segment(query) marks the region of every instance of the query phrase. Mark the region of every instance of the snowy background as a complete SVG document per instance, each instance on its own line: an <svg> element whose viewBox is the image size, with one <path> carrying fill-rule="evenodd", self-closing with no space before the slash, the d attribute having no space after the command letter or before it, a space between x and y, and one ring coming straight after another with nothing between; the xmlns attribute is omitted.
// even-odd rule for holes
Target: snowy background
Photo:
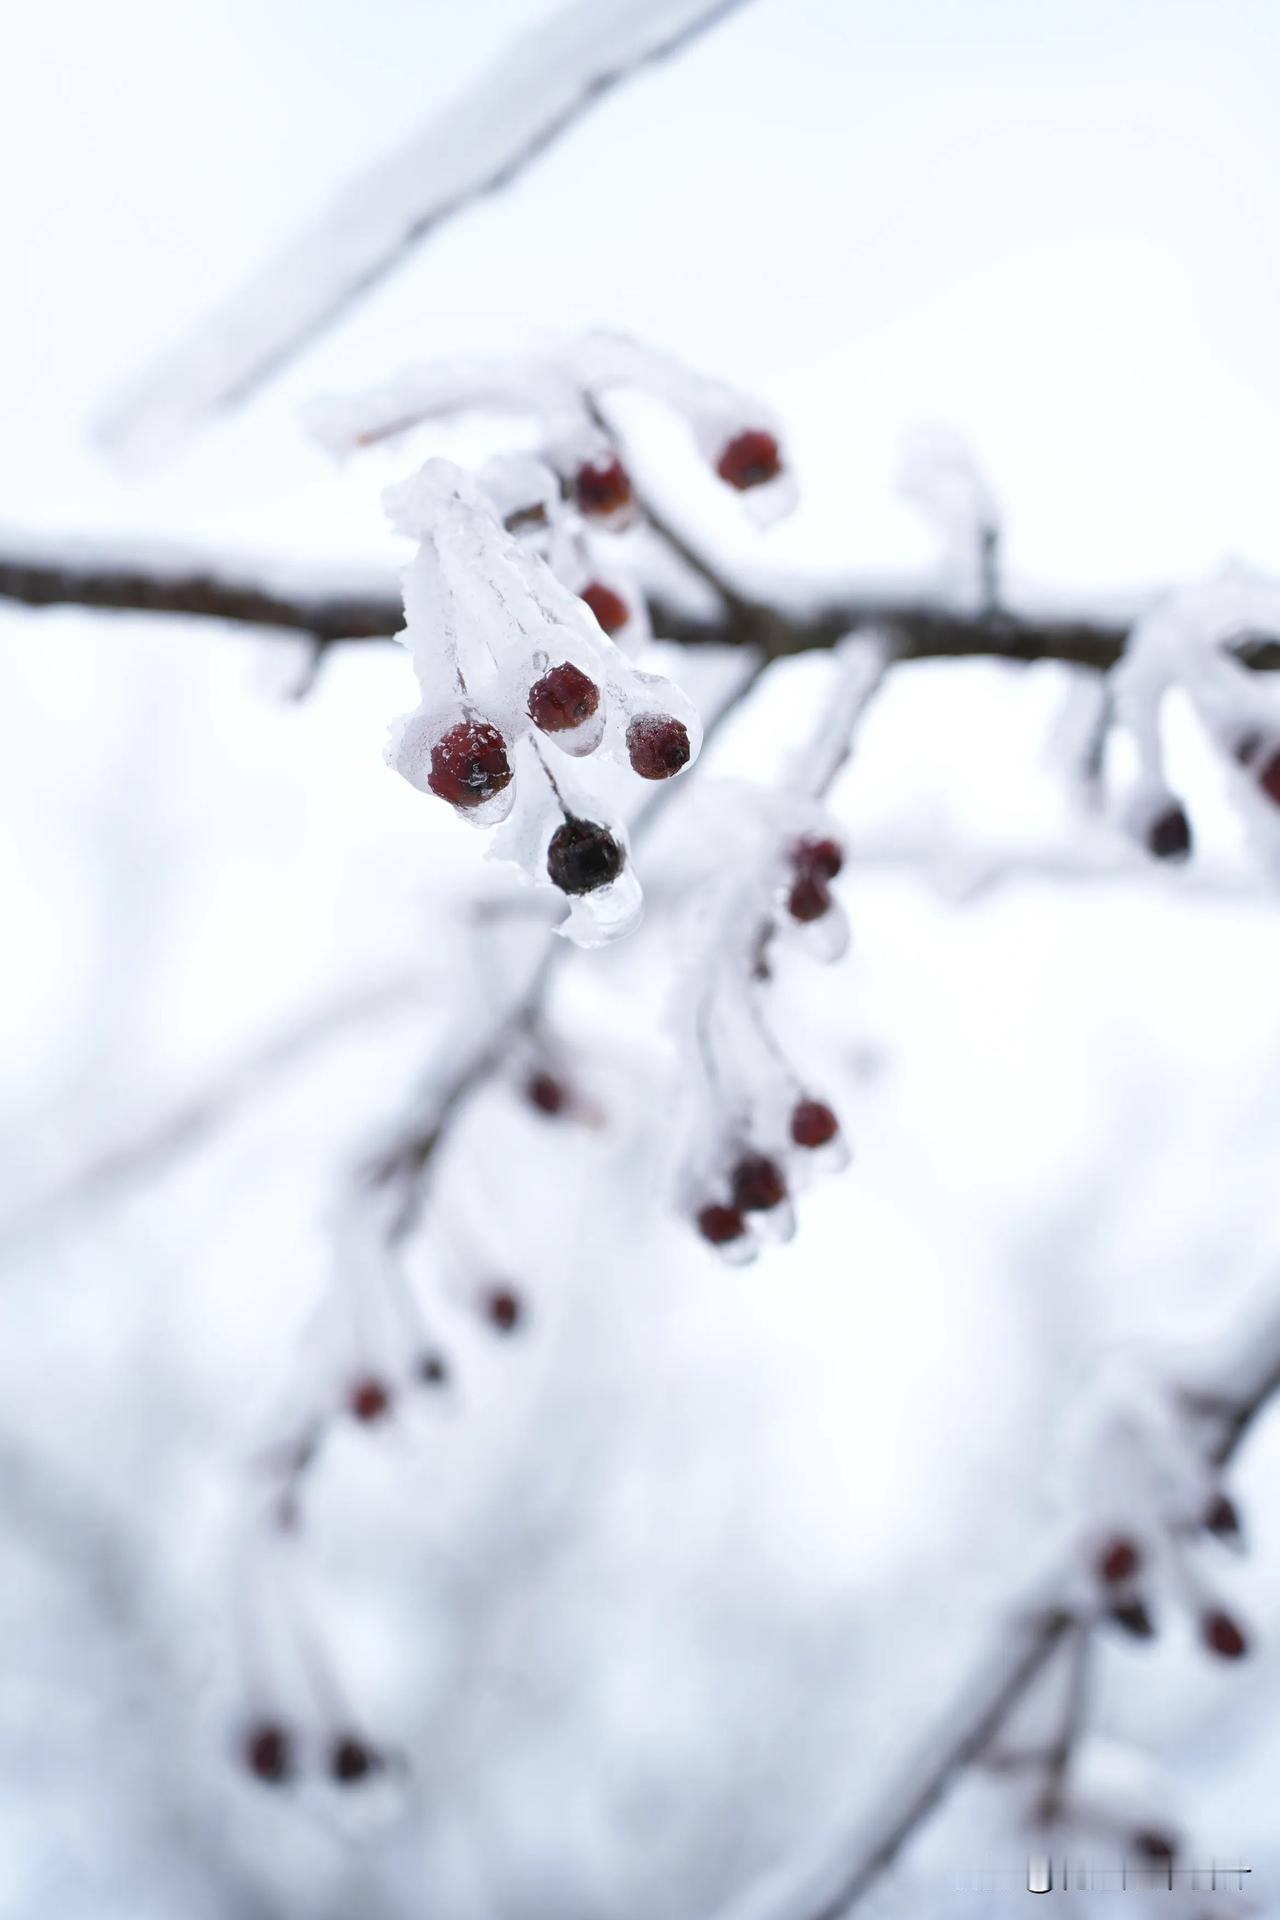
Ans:
<svg viewBox="0 0 1280 1920"><path fill-rule="evenodd" d="M300 1584L361 1719L412 1759L403 1794L264 1796L227 1763L244 1681L232 1650L246 1463L289 1382L329 1363L307 1332L332 1275L331 1203L347 1168L396 1115L455 1012L475 843L384 769L379 748L409 671L390 647L339 653L305 703L280 697L300 658L290 642L182 623L2 609L0 992L0 1915L5 1920L293 1920L293 1916L782 1916L791 1880L828 1859L898 1752L911 1749L1028 1557L1049 1494L1055 1435L1100 1352L1131 1339L1196 1350L1275 1272L1279 922L1188 717L1172 714L1174 760L1201 831L1191 871L1066 880L1003 872L1111 836L1075 816L1052 751L1069 677L972 663L899 671L836 797L857 856L840 888L856 932L849 960L782 980L780 1026L849 1120L856 1165L807 1197L797 1241L741 1274L708 1258L655 1199L654 1030L668 954L658 913L627 951L566 973L556 1027L605 1127L553 1128L500 1088L469 1118L442 1173L440 1243L417 1275L456 1382L383 1434L344 1433L318 1476ZM128 533L328 562L393 558L377 499L404 453L335 469L300 432L301 403L424 357L596 323L624 326L768 398L787 422L804 500L766 545L788 567L931 566L931 536L892 491L899 441L923 417L969 435L1004 502L1012 568L1086 594L1190 578L1229 554L1280 567L1274 451L1280 436L1280 185L1273 107L1280 18L1269 3L757 0L679 61L628 86L505 193L447 229L262 397L156 476L125 482L94 454L86 423L117 385L539 14L530 2L47 6L10 23L4 110L0 522L46 534ZM1108 1651L1098 1724L1160 1757L1199 1854L1244 1854L1262 1897L1280 1869L1268 1783L1277 1776L1278 1423L1250 1443L1237 1480L1256 1550L1222 1578L1258 1631L1248 1666L1207 1664L1176 1620L1154 1651ZM965 1786L884 1912L959 1914L946 1871L1024 1855L991 1787ZM66 1178L197 1090L231 1082L228 1117L148 1180L50 1207ZM719 754L722 770L767 778L823 697L826 660L776 673ZM529 1329L501 1343L479 1322L467 1275L514 1277L533 1303ZM746 552L748 537L677 450L670 482L710 539ZM267 1040L351 1005L354 1015L252 1087L235 1076Z"/></svg>

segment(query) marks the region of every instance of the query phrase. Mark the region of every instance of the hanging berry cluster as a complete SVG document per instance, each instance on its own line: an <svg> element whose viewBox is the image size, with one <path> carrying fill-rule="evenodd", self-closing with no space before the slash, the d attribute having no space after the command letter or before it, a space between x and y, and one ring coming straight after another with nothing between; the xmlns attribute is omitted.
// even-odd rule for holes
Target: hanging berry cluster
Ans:
<svg viewBox="0 0 1280 1920"><path fill-rule="evenodd" d="M837 1115L826 1099L798 1075L774 1035L764 1000L776 959L786 946L797 946L819 959L835 959L847 947L848 924L831 888L845 861L841 842L817 807L793 795L767 797L755 788L733 794L733 831L738 857L716 897L699 907L694 959L681 995L680 1022L688 1035L684 1051L697 1063L679 1178L683 1209L702 1238L734 1264L753 1259L765 1239L788 1239L795 1228L793 1198L814 1172L844 1166L848 1156Z"/></svg>
<svg viewBox="0 0 1280 1920"><path fill-rule="evenodd" d="M602 944L634 925L642 904L625 827L590 770L612 759L649 783L671 780L694 760L701 729L692 705L664 677L638 669L634 659L650 637L644 593L616 552L616 537L640 518L634 483L602 412L602 397L620 387L649 394L681 414L715 475L764 519L787 509L793 497L775 429L758 403L622 336L597 332L552 355L520 362L470 360L413 370L383 389L313 410L317 432L337 449L369 445L433 418L489 408L533 416L538 448L491 460L475 478L439 459L385 496L393 525L420 543L405 579L406 633L422 692L421 706L395 728L388 759L413 785L446 801L477 827L508 823L492 849L565 896L571 907L562 930L581 945Z"/></svg>

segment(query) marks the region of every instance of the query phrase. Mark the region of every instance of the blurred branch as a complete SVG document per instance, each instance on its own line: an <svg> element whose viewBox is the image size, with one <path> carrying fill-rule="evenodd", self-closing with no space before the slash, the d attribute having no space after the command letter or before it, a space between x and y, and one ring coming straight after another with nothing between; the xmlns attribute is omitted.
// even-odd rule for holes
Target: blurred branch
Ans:
<svg viewBox="0 0 1280 1920"><path fill-rule="evenodd" d="M99 428L103 441L118 456L144 459L168 451L219 411L243 400L320 335L430 234L489 194L505 189L597 102L646 66L676 56L744 0L574 0L521 37L455 102L445 107L396 151L350 183L315 225L301 234L237 295L119 396Z"/></svg>
<svg viewBox="0 0 1280 1920"><path fill-rule="evenodd" d="M173 1161L197 1148L270 1080L307 1057L316 1048L339 1035L415 998L421 991L421 979L417 974L353 993L276 1034L203 1089L130 1138L110 1147L21 1212L0 1224L0 1249L47 1227L60 1216L163 1172Z"/></svg>
<svg viewBox="0 0 1280 1920"><path fill-rule="evenodd" d="M830 1877L832 1890L814 1902L794 1902L789 1910L803 1920L842 1920L871 1890L969 1765L981 1758L1012 1713L1065 1645L1079 1664L1069 1689L1069 1707L1062 1734L1051 1751L1053 1807L1060 1804L1067 1761L1078 1729L1081 1700L1074 1683L1083 1679L1088 1644L1101 1616L1099 1608L1087 1609L1072 1595L1080 1590L1080 1571L1074 1553L1041 1578L1006 1611L997 1644L966 1683L938 1725L932 1729L882 1805L858 1831L843 1863ZM1218 1471L1229 1464L1259 1414L1280 1392L1280 1310L1275 1310L1261 1329L1252 1329L1215 1388L1200 1384L1181 1396L1190 1415L1203 1423L1199 1437L1206 1463Z"/></svg>

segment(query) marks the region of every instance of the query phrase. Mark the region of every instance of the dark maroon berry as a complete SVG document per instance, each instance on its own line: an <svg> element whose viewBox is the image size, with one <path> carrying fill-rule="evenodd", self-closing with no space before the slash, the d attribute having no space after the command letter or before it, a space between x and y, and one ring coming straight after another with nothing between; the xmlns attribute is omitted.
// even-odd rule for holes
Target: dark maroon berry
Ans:
<svg viewBox="0 0 1280 1920"><path fill-rule="evenodd" d="M1201 1637L1206 1647L1219 1657L1233 1660L1243 1657L1248 1651L1247 1638L1234 1618L1221 1609L1213 1609L1203 1615L1200 1622Z"/></svg>
<svg viewBox="0 0 1280 1920"><path fill-rule="evenodd" d="M568 1090L562 1081L547 1071L538 1071L530 1075L525 1085L525 1094L530 1104L543 1114L552 1117L562 1114L569 1102Z"/></svg>
<svg viewBox="0 0 1280 1920"><path fill-rule="evenodd" d="M490 1290L483 1301L486 1316L495 1328L504 1333L515 1332L524 1316L524 1309L519 1296L512 1289L500 1287Z"/></svg>
<svg viewBox="0 0 1280 1920"><path fill-rule="evenodd" d="M382 1765L381 1757L370 1745L356 1735L347 1734L335 1739L330 1752L329 1767L332 1778L340 1785L359 1784Z"/></svg>
<svg viewBox="0 0 1280 1920"><path fill-rule="evenodd" d="M602 582L593 580L581 590L580 597L589 608L604 633L611 636L622 629L630 619L630 610L625 600L614 590Z"/></svg>
<svg viewBox="0 0 1280 1920"><path fill-rule="evenodd" d="M440 1354L431 1353L420 1357L417 1368L417 1378L424 1386L435 1386L446 1384L448 1380L448 1365Z"/></svg>
<svg viewBox="0 0 1280 1920"><path fill-rule="evenodd" d="M830 838L806 838L798 842L792 850L793 864L798 875L813 875L824 881L834 880L841 871L844 863L844 851L837 841Z"/></svg>
<svg viewBox="0 0 1280 1920"><path fill-rule="evenodd" d="M432 792L456 807L476 808L506 788L513 777L505 739L498 729L486 721L464 720L454 725L433 747L428 785Z"/></svg>
<svg viewBox="0 0 1280 1920"><path fill-rule="evenodd" d="M1131 1835L1131 1844L1134 1850L1147 1860L1161 1864L1174 1861L1177 1854L1177 1844L1174 1837L1158 1829L1143 1829Z"/></svg>
<svg viewBox="0 0 1280 1920"><path fill-rule="evenodd" d="M262 1784L283 1785L293 1777L294 1769L293 1741L287 1729L278 1723L264 1721L249 1728L244 1737L242 1751L245 1766Z"/></svg>
<svg viewBox="0 0 1280 1920"><path fill-rule="evenodd" d="M778 444L774 435L762 429L750 429L739 434L729 441L719 456L716 470L721 479L736 489L745 491L766 483L775 478L782 469Z"/></svg>
<svg viewBox="0 0 1280 1920"><path fill-rule="evenodd" d="M606 517L617 513L631 505L633 491L630 477L621 462L615 457L606 457L598 461L587 462L578 469L573 480L573 491L580 509L585 515Z"/></svg>
<svg viewBox="0 0 1280 1920"><path fill-rule="evenodd" d="M1133 1578L1142 1566L1142 1555L1137 1543L1125 1536L1117 1536L1105 1544L1099 1553L1096 1564L1099 1579L1107 1585L1119 1585Z"/></svg>
<svg viewBox="0 0 1280 1920"><path fill-rule="evenodd" d="M1149 825L1146 834L1146 848L1155 858L1163 860L1179 860L1188 856L1191 850L1192 840L1190 824L1183 808L1176 801L1163 810Z"/></svg>
<svg viewBox="0 0 1280 1920"><path fill-rule="evenodd" d="M1239 1540L1243 1534L1239 1513L1234 1503L1226 1493L1219 1491L1212 1499L1204 1515L1203 1524L1207 1530L1219 1538L1232 1541Z"/></svg>
<svg viewBox="0 0 1280 1920"><path fill-rule="evenodd" d="M806 1149L815 1150L829 1143L839 1133L839 1124L836 1115L829 1106L819 1100L807 1099L799 1102L793 1110L790 1124L791 1138L795 1144Z"/></svg>
<svg viewBox="0 0 1280 1920"><path fill-rule="evenodd" d="M384 1417L390 1409L390 1394L385 1384L374 1376L369 1375L357 1380L351 1387L348 1394L348 1408L353 1418L363 1423L373 1423Z"/></svg>
<svg viewBox="0 0 1280 1920"><path fill-rule="evenodd" d="M1262 736L1256 731L1251 730L1240 734L1231 744L1230 750L1235 761L1242 767L1247 767L1258 753L1263 744Z"/></svg>
<svg viewBox="0 0 1280 1920"><path fill-rule="evenodd" d="M712 1245L717 1246L728 1244L742 1237L746 1231L746 1223L741 1212L737 1208L713 1202L703 1207L697 1215L698 1232Z"/></svg>
<svg viewBox="0 0 1280 1920"><path fill-rule="evenodd" d="M1259 769L1257 776L1259 786L1268 799L1274 804L1280 805L1280 749L1270 753Z"/></svg>
<svg viewBox="0 0 1280 1920"><path fill-rule="evenodd" d="M547 673L530 688L527 701L527 710L535 725L544 733L553 734L575 729L593 716L599 708L600 694L598 686L588 675L572 663L564 662Z"/></svg>
<svg viewBox="0 0 1280 1920"><path fill-rule="evenodd" d="M680 772L690 759L690 743L687 728L671 715L641 715L630 721L627 733L627 745L631 766L640 777L650 780L664 780Z"/></svg>
<svg viewBox="0 0 1280 1920"><path fill-rule="evenodd" d="M824 916L832 906L832 897L826 882L815 874L804 874L795 881L788 896L788 911L795 920L802 923L810 923Z"/></svg>
<svg viewBox="0 0 1280 1920"><path fill-rule="evenodd" d="M750 1154L740 1159L732 1171L731 1186L735 1206L742 1212L767 1211L781 1204L787 1198L787 1187L782 1170L775 1161L763 1155Z"/></svg>
<svg viewBox="0 0 1280 1920"><path fill-rule="evenodd" d="M1149 1610L1141 1600L1135 1599L1113 1604L1108 1610L1108 1616L1112 1622L1134 1638L1148 1639L1154 1636L1155 1626Z"/></svg>
<svg viewBox="0 0 1280 1920"><path fill-rule="evenodd" d="M585 894L606 886L616 879L625 865L625 850L608 829L598 823L572 817L558 829L551 839L548 850L547 871L553 883L564 892L574 895Z"/></svg>

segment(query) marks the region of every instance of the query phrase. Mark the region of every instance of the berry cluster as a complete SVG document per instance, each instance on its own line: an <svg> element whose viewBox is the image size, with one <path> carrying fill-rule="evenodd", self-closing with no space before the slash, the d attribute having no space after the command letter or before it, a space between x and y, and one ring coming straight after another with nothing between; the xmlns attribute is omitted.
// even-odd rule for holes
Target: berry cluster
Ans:
<svg viewBox="0 0 1280 1920"><path fill-rule="evenodd" d="M640 891L629 861L625 831L599 796L573 789L572 764L594 756L621 759L644 781L668 781L690 764L700 746L700 722L690 702L663 677L636 669L609 637L584 597L567 589L535 546L512 535L480 488L449 463L431 460L412 481L392 491L387 500L397 524L421 542L405 577L406 633L422 690L422 705L393 732L389 761L411 784L449 803L464 819L485 826L511 821L494 847L574 902L566 930L583 944L596 944L625 929L639 911ZM553 497L543 471L543 500Z"/></svg>
<svg viewBox="0 0 1280 1920"><path fill-rule="evenodd" d="M286 1787L304 1777L303 1741L297 1732L281 1720L264 1717L249 1724L242 1733L239 1745L240 1757L245 1770L260 1784L273 1787ZM385 1772L392 1764L390 1756L353 1731L340 1729L326 1741L320 1770L334 1784L343 1788L356 1787Z"/></svg>
<svg viewBox="0 0 1280 1920"><path fill-rule="evenodd" d="M827 1101L805 1086L787 1061L768 1024L763 1003L775 945L793 937L810 946L816 925L825 926L819 953L830 957L843 948L847 928L830 886L843 866L843 849L808 809L784 806L782 820L756 802L757 836L748 835L747 861L739 881L725 886L720 912L709 915L704 931L707 970L689 1015L701 1068L684 1179L687 1210L702 1239L733 1263L753 1258L764 1238L786 1238L794 1228L793 1196L815 1169L840 1165L848 1158L837 1114ZM734 813L739 835L750 819L744 806Z"/></svg>
<svg viewBox="0 0 1280 1920"><path fill-rule="evenodd" d="M1094 1570L1108 1621L1132 1638L1152 1639L1157 1631L1148 1589L1152 1572L1147 1554L1139 1540L1129 1533L1116 1533L1106 1538L1095 1553ZM1200 1599L1197 1603L1197 1634L1205 1649L1221 1659L1236 1660L1248 1653L1248 1638L1237 1618L1214 1599ZM1223 1490L1216 1490L1200 1513L1193 1530L1205 1532L1228 1544L1237 1545L1243 1537L1235 1504ZM1166 1542L1171 1553L1180 1553L1181 1536ZM1196 1590L1185 1578L1181 1584L1190 1591Z"/></svg>

